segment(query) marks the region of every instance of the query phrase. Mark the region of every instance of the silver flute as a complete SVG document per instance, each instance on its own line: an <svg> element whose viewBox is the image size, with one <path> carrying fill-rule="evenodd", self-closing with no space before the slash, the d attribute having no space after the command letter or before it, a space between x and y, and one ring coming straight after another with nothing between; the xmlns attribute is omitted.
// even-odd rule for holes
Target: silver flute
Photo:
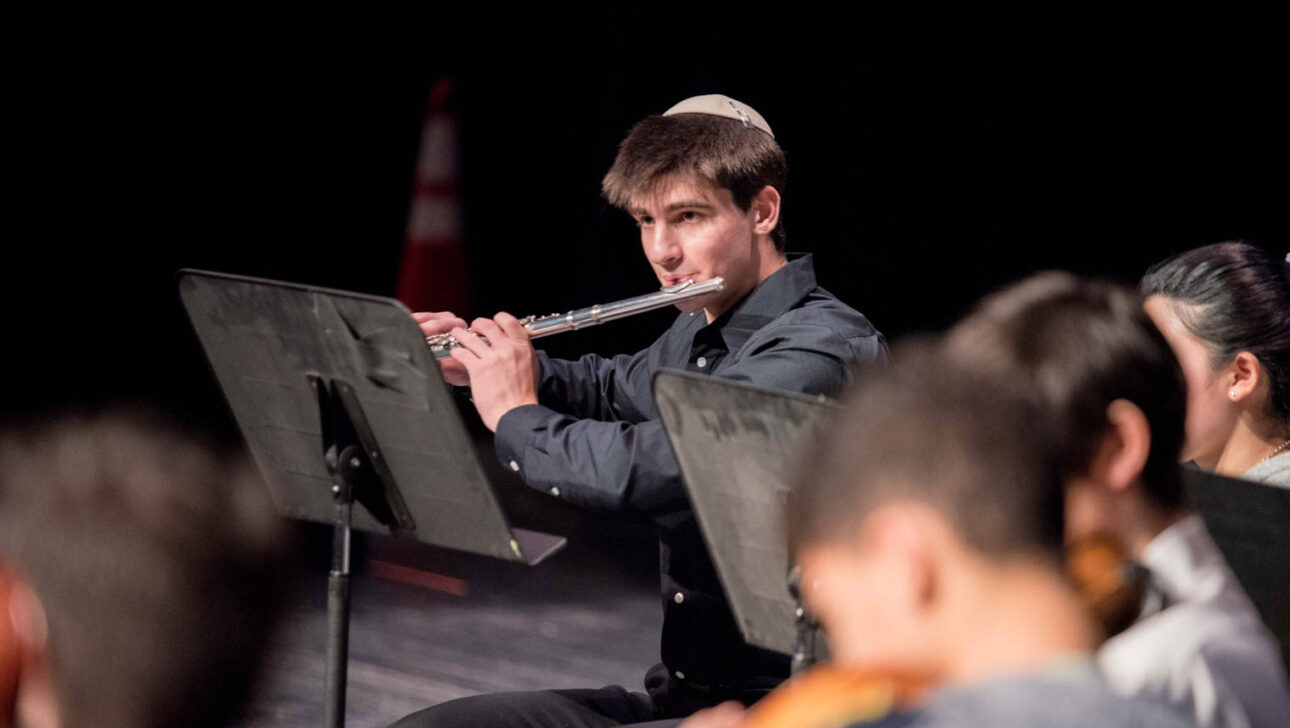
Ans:
<svg viewBox="0 0 1290 728"><path fill-rule="evenodd" d="M664 307L683 300L721 291L725 288L723 278L718 277L699 283L685 281L672 286L666 286L655 292L618 301L539 317L531 316L519 320L528 331L530 339L538 338L564 332L597 325L605 322ZM448 357L452 349L462 345L448 333L426 336L426 340L436 360Z"/></svg>

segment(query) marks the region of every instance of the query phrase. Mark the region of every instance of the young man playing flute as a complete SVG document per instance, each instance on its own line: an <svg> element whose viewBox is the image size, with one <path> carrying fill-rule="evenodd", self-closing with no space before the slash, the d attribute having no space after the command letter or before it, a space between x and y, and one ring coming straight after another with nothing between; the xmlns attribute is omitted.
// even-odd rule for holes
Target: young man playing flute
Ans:
<svg viewBox="0 0 1290 728"><path fill-rule="evenodd" d="M886 342L866 318L817 285L811 256L786 255L781 206L787 165L769 125L755 110L733 99L716 95L690 98L634 126L601 186L607 199L637 220L644 254L663 286L723 277L724 290L677 304L683 313L650 347L636 354L563 361L535 352L523 327L508 313L467 323L449 313L416 314L427 336L449 332L462 344L440 363L449 383L470 386L475 407L494 436L499 460L531 486L580 506L650 516L659 526L664 623L661 643L662 663L647 671L644 694L618 687L489 695L453 701L404 718L403 726L620 725L681 718L700 708L731 699L750 704L788 675L788 657L746 645L739 633L687 499L676 463L649 389L653 372L668 367L809 394L835 394L860 366L885 360Z"/></svg>

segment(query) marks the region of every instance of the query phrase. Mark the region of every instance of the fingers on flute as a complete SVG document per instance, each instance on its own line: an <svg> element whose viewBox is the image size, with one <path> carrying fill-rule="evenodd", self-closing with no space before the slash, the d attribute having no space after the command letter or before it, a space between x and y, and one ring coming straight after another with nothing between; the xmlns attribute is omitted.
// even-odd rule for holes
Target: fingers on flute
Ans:
<svg viewBox="0 0 1290 728"><path fill-rule="evenodd" d="M416 312L411 315L426 335L435 335L445 333L456 327L465 327L467 322L450 312Z"/></svg>
<svg viewBox="0 0 1290 728"><path fill-rule="evenodd" d="M478 318L471 322L471 330L488 340L488 344L496 346L501 343L505 336L504 332L493 319L487 318Z"/></svg>
<svg viewBox="0 0 1290 728"><path fill-rule="evenodd" d="M451 336L461 345L451 350L451 354L458 360L468 361L456 355L460 353L464 354L468 352L471 358L477 358L487 353L488 343L480 338L479 334L475 331L460 326L450 329Z"/></svg>
<svg viewBox="0 0 1290 728"><path fill-rule="evenodd" d="M527 340L529 337L529 333L514 315L504 312L499 312L494 319L498 325L509 337L519 340Z"/></svg>

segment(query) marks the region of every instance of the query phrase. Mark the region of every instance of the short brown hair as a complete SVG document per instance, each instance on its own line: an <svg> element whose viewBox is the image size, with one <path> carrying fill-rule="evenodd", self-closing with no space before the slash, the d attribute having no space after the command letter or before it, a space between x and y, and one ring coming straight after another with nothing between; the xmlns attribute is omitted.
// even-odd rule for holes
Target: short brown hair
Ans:
<svg viewBox="0 0 1290 728"><path fill-rule="evenodd" d="M1036 405L1015 390L948 358L932 341L905 341L896 346L892 366L866 372L857 382L842 412L812 456L803 461L790 497L789 538L794 552L813 545L841 543L857 532L866 515L887 502L907 499L931 506L949 522L966 544L988 558L1000 561L1022 556L1043 558L1055 563L1062 551L1064 503L1061 476L1048 454L1049 432Z"/></svg>
<svg viewBox="0 0 1290 728"><path fill-rule="evenodd" d="M962 361L971 362L1033 395L1049 412L1061 434L1056 451L1066 477L1084 474L1110 425L1106 409L1116 399L1128 400L1141 409L1149 423L1151 443L1142 478L1147 495L1161 507L1175 508L1182 504L1182 491L1178 463L1183 437L1185 387L1182 372L1171 348L1145 312L1141 295L1114 282L1081 279L1066 272L1039 273L985 298L974 312L948 332L950 347Z"/></svg>
<svg viewBox="0 0 1290 728"><path fill-rule="evenodd" d="M731 192L734 203L742 210L747 211L756 195L768 185L783 194L787 175L786 157L778 144L769 134L736 120L707 114L681 113L665 116L649 116L635 125L621 144L615 161L602 181L602 192L610 204L628 210L632 199L654 192L665 179L675 177L692 178ZM771 234L777 249L783 252L786 238L782 218Z"/></svg>

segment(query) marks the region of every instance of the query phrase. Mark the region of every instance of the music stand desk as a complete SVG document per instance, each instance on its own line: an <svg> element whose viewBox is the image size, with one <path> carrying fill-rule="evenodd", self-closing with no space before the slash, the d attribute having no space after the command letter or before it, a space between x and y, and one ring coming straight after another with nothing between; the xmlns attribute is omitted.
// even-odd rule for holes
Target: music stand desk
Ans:
<svg viewBox="0 0 1290 728"><path fill-rule="evenodd" d="M349 532L352 528L533 565L564 546L564 538L511 527L486 476L459 412L419 329L407 308L394 299L249 277L186 269L179 272L180 297L250 452L282 516L334 525L335 537L329 595L328 725L343 724L348 612Z"/></svg>
<svg viewBox="0 0 1290 728"><path fill-rule="evenodd" d="M685 487L740 629L748 644L797 656L802 615L789 587L789 559L784 518L794 469L810 442L839 409L825 398L765 389L738 382L678 371L660 370L653 379L654 395L666 431L681 467Z"/></svg>

